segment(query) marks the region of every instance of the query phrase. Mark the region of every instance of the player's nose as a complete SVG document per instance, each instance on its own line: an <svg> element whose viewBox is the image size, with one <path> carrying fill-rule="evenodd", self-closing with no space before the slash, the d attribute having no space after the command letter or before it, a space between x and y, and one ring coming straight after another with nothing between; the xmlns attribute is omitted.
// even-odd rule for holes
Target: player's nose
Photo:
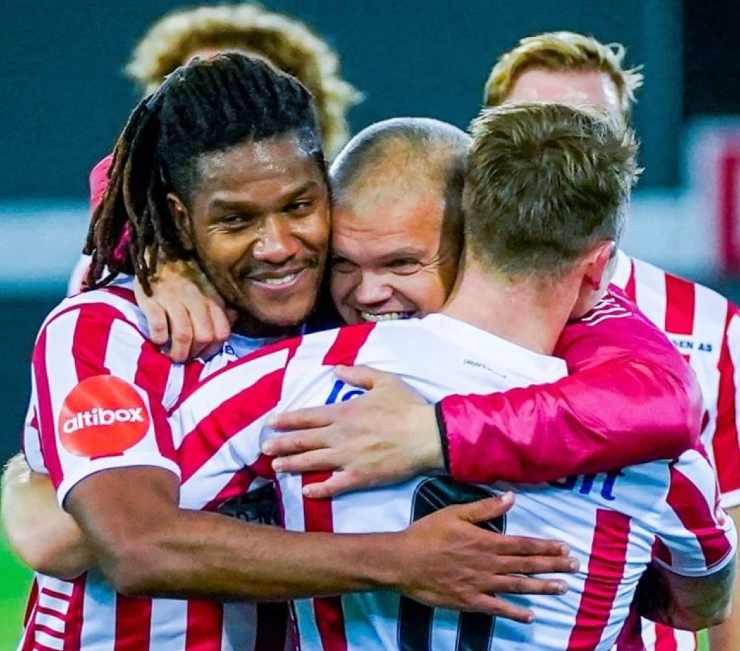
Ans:
<svg viewBox="0 0 740 651"><path fill-rule="evenodd" d="M360 281L354 290L353 295L354 302L359 306L369 306L378 305L390 299L393 294L393 289L384 280L383 275L370 271L362 271Z"/></svg>
<svg viewBox="0 0 740 651"><path fill-rule="evenodd" d="M253 255L256 260L273 264L281 264L300 252L300 242L294 237L289 220L279 214L267 218L260 231L259 238L253 247Z"/></svg>

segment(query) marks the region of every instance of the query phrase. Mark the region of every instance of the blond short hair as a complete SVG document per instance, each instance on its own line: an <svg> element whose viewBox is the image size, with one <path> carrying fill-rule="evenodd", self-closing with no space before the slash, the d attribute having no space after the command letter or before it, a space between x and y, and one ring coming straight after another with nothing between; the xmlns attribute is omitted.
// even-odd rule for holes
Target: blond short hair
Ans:
<svg viewBox="0 0 740 651"><path fill-rule="evenodd" d="M338 56L330 46L301 22L281 14L268 11L255 4L236 4L232 5L206 6L169 13L154 24L137 45L125 70L146 95L156 90L166 76L188 59L196 51L206 49L232 49L267 58L276 66L298 78L315 97L326 154L331 156L348 140L349 132L346 115L349 108L360 101L362 96L355 88L341 77Z"/></svg>
<svg viewBox="0 0 740 651"><path fill-rule="evenodd" d="M537 274L556 277L565 272L595 243L611 240L618 242L624 226L626 204L639 172L636 161L637 145L634 132L621 122L610 121L605 115L557 104L523 103L484 109L472 125L473 141L469 156L463 198L465 221L465 246L475 258L507 274Z"/></svg>
<svg viewBox="0 0 740 651"><path fill-rule="evenodd" d="M643 84L643 76L640 71L642 67L624 68L623 64L626 52L624 46L618 43L603 44L594 38L573 32L561 31L539 34L521 39L515 48L501 55L493 68L486 83L484 91L484 104L488 106L496 106L503 103L518 77L524 70L532 68L543 68L555 70L597 70L607 73L613 81L619 94L621 108L625 117L629 116L632 105L635 101L635 93Z"/></svg>

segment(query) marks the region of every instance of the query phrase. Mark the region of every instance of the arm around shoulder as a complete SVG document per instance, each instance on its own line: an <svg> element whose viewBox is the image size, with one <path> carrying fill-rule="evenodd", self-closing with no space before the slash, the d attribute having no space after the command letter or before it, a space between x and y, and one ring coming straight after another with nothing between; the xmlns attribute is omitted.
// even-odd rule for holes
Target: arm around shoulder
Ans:
<svg viewBox="0 0 740 651"><path fill-rule="evenodd" d="M72 518L59 507L53 487L48 476L31 471L21 452L8 462L2 477L2 523L12 550L28 565L37 572L59 578L70 578L79 575L93 565L94 561L81 530Z"/></svg>

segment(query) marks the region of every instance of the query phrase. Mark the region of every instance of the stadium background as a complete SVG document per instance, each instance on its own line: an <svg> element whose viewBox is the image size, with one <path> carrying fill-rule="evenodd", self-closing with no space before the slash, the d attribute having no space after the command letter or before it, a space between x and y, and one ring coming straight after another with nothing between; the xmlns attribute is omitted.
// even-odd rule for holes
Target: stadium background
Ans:
<svg viewBox="0 0 740 651"><path fill-rule="evenodd" d="M434 116L465 127L479 108L482 86L498 53L512 46L520 36L545 30L570 29L627 45L630 64L644 64L646 82L633 117L642 142L642 162L646 169L636 196L625 248L631 253L714 286L737 300L740 296L732 227L740 216L740 43L730 26L740 24L740 5L729 0L615 0L556 2L549 0L467 0L463 2L407 0L272 0L263 4L303 19L331 42L341 56L344 76L365 93L365 101L349 113L353 132L379 119L400 115ZM135 0L122 4L13 0L4 6L4 60L2 67L0 190L0 328L5 360L0 385L5 404L0 447L0 461L16 451L28 392L28 358L36 329L45 313L63 294L67 276L78 255L87 222L87 172L109 150L137 96L121 71L137 39L157 17L183 4L161 0ZM14 647L29 577L6 550L0 533L0 651Z"/></svg>

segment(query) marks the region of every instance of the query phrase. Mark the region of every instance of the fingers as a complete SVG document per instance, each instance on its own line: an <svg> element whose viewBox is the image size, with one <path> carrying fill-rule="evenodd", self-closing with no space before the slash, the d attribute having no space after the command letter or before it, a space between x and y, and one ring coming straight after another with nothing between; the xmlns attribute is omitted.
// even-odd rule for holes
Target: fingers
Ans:
<svg viewBox="0 0 740 651"><path fill-rule="evenodd" d="M349 471L335 471L330 478L324 481L307 485L303 487L303 495L308 498L313 499L326 499L353 490L367 486L368 483L362 481L362 477Z"/></svg>
<svg viewBox="0 0 740 651"><path fill-rule="evenodd" d="M337 456L335 451L328 449L318 449L286 457L279 457L272 462L273 469L277 472L298 473L302 473L314 471L324 471L337 469L342 466L337 461Z"/></svg>
<svg viewBox="0 0 740 651"><path fill-rule="evenodd" d="M209 311L212 324L214 337L215 341L221 343L227 340L231 333L231 323L228 315L225 309L213 301L209 301Z"/></svg>
<svg viewBox="0 0 740 651"><path fill-rule="evenodd" d="M169 355L172 360L176 362L185 362L189 357L190 351L193 340L193 331L190 317L184 305L179 303L172 303L167 310L167 315L169 320L170 336L170 348Z"/></svg>
<svg viewBox="0 0 740 651"><path fill-rule="evenodd" d="M528 609L516 606L498 597L482 594L470 601L470 605L464 610L486 613L497 617L501 617L523 623L531 623L534 619L534 613Z"/></svg>
<svg viewBox="0 0 740 651"><path fill-rule="evenodd" d="M184 298L184 305L190 319L193 337L190 350L188 352L188 358L196 357L208 346L215 342L215 337L211 314L209 307L210 302L199 293L195 296L191 296Z"/></svg>
<svg viewBox="0 0 740 651"><path fill-rule="evenodd" d="M341 365L335 367L334 371L336 376L343 381L359 388L368 389L372 389L377 382L385 377L394 377L390 374L363 366L345 366Z"/></svg>
<svg viewBox="0 0 740 651"><path fill-rule="evenodd" d="M169 336L169 331L166 311L155 301L141 292L141 297L137 292L137 301L144 314L148 324L149 330L149 338L156 346L163 346L168 342Z"/></svg>
<svg viewBox="0 0 740 651"><path fill-rule="evenodd" d="M501 555L496 557L496 572L503 574L536 574L559 573L572 573L578 570L578 561L574 558L566 556L503 556ZM496 588L497 592L514 592L517 590Z"/></svg>
<svg viewBox="0 0 740 651"><path fill-rule="evenodd" d="M532 594L561 595L566 593L568 589L568 585L565 581L546 579L539 579L526 576L501 576L498 582L498 586L493 589L496 594Z"/></svg>
<svg viewBox="0 0 740 651"><path fill-rule="evenodd" d="M333 422L333 414L345 405L325 405L327 406L301 409L276 415L270 420L269 425L276 430L288 430L309 429L323 427L329 425ZM267 455L289 454L292 452L267 452L263 449ZM281 440L281 438L271 439L270 443Z"/></svg>
<svg viewBox="0 0 740 651"><path fill-rule="evenodd" d="M569 551L568 545L560 541L548 539L541 539L507 535L501 538L498 548L499 553L511 556L566 556Z"/></svg>
<svg viewBox="0 0 740 651"><path fill-rule="evenodd" d="M495 496L466 504L453 507L450 507L456 509L460 518L472 523L480 523L500 516L506 512L513 506L514 500L514 496L512 492L507 492L499 496Z"/></svg>

